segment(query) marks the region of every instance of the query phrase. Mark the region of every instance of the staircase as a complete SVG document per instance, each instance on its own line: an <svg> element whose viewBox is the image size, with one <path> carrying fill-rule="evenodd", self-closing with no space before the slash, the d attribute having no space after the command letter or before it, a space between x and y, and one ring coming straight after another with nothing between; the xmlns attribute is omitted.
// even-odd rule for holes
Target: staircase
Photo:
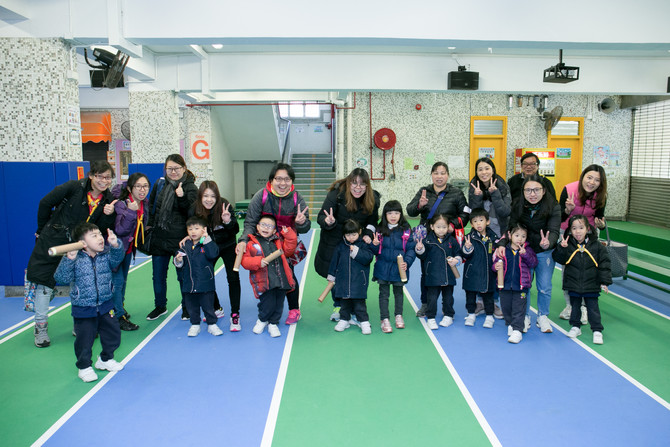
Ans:
<svg viewBox="0 0 670 447"><path fill-rule="evenodd" d="M296 176L294 183L295 189L303 196L309 207L310 220L316 221L316 216L320 209L327 194L327 190L336 179L332 164L332 157L330 153L323 154L292 154L291 164Z"/></svg>

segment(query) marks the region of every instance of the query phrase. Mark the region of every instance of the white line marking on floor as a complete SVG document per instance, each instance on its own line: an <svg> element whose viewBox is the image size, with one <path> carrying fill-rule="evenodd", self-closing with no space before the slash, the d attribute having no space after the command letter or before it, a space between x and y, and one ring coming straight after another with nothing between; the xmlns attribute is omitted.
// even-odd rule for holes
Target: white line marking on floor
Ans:
<svg viewBox="0 0 670 447"><path fill-rule="evenodd" d="M419 318L420 322L447 368L472 411L486 435L493 446L503 446L499 440L464 383L431 329L428 328L426 323L425 318ZM409 302L415 313L418 309L407 287L405 285L404 290Z"/></svg>
<svg viewBox="0 0 670 447"><path fill-rule="evenodd" d="M261 443L261 447L267 447L271 446L276 426L277 419L287 372L291 351L297 324L290 325L274 390L272 399L269 410ZM309 267L314 245L314 238L317 230L312 230L312 234L310 239L309 248L306 258L304 259L303 272L300 283L299 294L299 305L302 301L306 277Z"/></svg>

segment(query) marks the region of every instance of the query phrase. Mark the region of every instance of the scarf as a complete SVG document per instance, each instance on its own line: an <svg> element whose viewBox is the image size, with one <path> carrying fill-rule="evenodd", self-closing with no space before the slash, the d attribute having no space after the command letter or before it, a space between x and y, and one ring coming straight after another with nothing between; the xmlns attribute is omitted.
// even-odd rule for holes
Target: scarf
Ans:
<svg viewBox="0 0 670 447"><path fill-rule="evenodd" d="M103 195L102 192L96 199L92 196L91 192L87 192L87 200L89 208L89 215L86 220L87 223L95 211L99 204L102 199Z"/></svg>
<svg viewBox="0 0 670 447"><path fill-rule="evenodd" d="M174 181L166 177L165 180L170 187L163 187L158 198L158 200L161 205L156 224L160 229L167 230L169 227L176 195L175 190L185 179L187 175L183 175L181 179Z"/></svg>
<svg viewBox="0 0 670 447"><path fill-rule="evenodd" d="M143 201L139 201L139 207L137 211L137 225L134 236L134 246L137 247L138 243L138 236L141 235L142 239L142 244L144 244L144 231L143 216L144 210ZM132 196L131 199L132 201Z"/></svg>

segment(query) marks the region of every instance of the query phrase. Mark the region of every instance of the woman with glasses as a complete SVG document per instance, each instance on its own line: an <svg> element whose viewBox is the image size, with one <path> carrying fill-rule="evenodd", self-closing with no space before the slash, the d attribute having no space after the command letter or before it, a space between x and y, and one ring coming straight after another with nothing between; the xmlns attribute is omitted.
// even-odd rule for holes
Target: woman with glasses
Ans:
<svg viewBox="0 0 670 447"><path fill-rule="evenodd" d="M48 255L48 249L53 246L71 243L71 232L78 223L85 222L95 223L103 234L107 234L107 230L114 227L114 197L108 189L114 176L114 170L107 161L96 161L91 164L91 168L87 178L80 180L71 180L55 188L40 201L37 216L36 242L27 266L27 280L35 284L35 317L34 342L37 347L46 347L51 345L47 330L48 326L47 315L50 301L54 296L55 281L53 276L60 261L61 257Z"/></svg>
<svg viewBox="0 0 670 447"><path fill-rule="evenodd" d="M517 223L527 228L527 242L537 255L538 265L533 270L537 292L537 305L538 313L537 324L543 333L551 333L552 329L548 317L552 291L552 279L555 263L552 257L553 250L559 237L561 218L561 212L560 207L553 196L546 191L540 176L534 174L525 177L521 187L522 196L514 199L508 228L513 228ZM497 244L497 257L504 256L508 236L504 236ZM527 310L525 320L524 333L530 328L530 301L527 297Z"/></svg>
<svg viewBox="0 0 670 447"><path fill-rule="evenodd" d="M350 219L358 223L363 230L363 239L368 245L371 241L375 231L379 216L380 194L372 188L368 172L361 168L355 168L346 178L335 181L330 187L317 218L319 224L322 230L314 262L317 273L324 278L328 277L330 262L336 247L343 238L343 227L346 221ZM331 317L331 321L339 321L340 302L333 298L334 308Z"/></svg>
<svg viewBox="0 0 670 447"><path fill-rule="evenodd" d="M146 175L139 173L132 173L127 181L117 185L112 190L113 195L119 199L115 204L116 219L114 231L126 250L125 258L116 270L111 273L114 286L113 295L115 314L119 321L121 330L126 331L139 330L139 326L130 321L130 317L126 312L124 304L126 285L130 264L136 254L138 243L142 243L144 239L144 231L148 222L148 202L147 197L150 190L150 183Z"/></svg>
<svg viewBox="0 0 670 447"><path fill-rule="evenodd" d="M539 158L535 153L529 152L523 155L520 160L521 166L521 173L512 176L507 182L513 200L522 195L521 186L526 176L538 175L541 180L544 190L556 198L555 190L553 185L550 180L543 176L538 174L540 162Z"/></svg>
<svg viewBox="0 0 670 447"><path fill-rule="evenodd" d="M237 244L236 253L244 252L250 235L256 233L256 226L263 215L271 215L275 218L278 231L284 226L292 228L299 234L307 233L310 229L309 211L306 203L302 196L296 191L294 186L295 174L292 167L285 163L276 163L270 172L266 186L255 194L250 201L245 219L243 233ZM299 284L293 271L293 278L296 285L294 289L286 294L289 310L285 324L295 324L301 317L299 306ZM300 260L294 256L289 262L292 272L294 267L294 263Z"/></svg>
<svg viewBox="0 0 670 447"><path fill-rule="evenodd" d="M167 157L164 166L166 176L158 180L151 192L149 202L149 218L148 225L152 230L150 250L152 258L153 281L155 308L147 316L147 320L154 320L167 313L167 274L170 260L177 252L179 248L179 243L187 234L186 223L189 209L198 196L198 190L195 184L195 175L187 169L186 163L180 154L172 154ZM182 320L190 320L182 295Z"/></svg>

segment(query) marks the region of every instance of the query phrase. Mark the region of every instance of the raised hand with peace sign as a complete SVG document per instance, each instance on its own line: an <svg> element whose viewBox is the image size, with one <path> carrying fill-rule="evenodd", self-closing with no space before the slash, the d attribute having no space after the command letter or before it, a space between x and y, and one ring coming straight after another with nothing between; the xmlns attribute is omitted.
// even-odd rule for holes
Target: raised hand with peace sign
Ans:
<svg viewBox="0 0 670 447"><path fill-rule="evenodd" d="M227 225L231 222L232 218L231 211L230 212L231 207L231 203L224 203L222 210L221 218L223 223Z"/></svg>
<svg viewBox="0 0 670 447"><path fill-rule="evenodd" d="M492 179L490 184L488 188L489 193L492 193L498 190L497 186L496 188L497 177Z"/></svg>
<svg viewBox="0 0 670 447"><path fill-rule="evenodd" d="M331 226L335 223L336 219L335 219L333 210L331 207L328 211L324 209L323 211L326 215L325 223L329 226Z"/></svg>
<svg viewBox="0 0 670 447"><path fill-rule="evenodd" d="M299 203L297 206L297 213L295 219L296 225L300 225L304 224L307 219L306 214L308 211L309 207L307 205L302 211Z"/></svg>
<svg viewBox="0 0 670 447"><path fill-rule="evenodd" d="M466 235L464 239L464 247L469 250L471 249L473 245L472 244L471 242L470 235Z"/></svg>
<svg viewBox="0 0 670 447"><path fill-rule="evenodd" d="M574 193L571 193L566 200L565 204L565 208L566 214L570 214L575 208L576 207L574 199Z"/></svg>
<svg viewBox="0 0 670 447"><path fill-rule="evenodd" d="M470 185L474 190L474 194L477 195L482 195L481 185L478 179L477 181L477 185L470 183Z"/></svg>
<svg viewBox="0 0 670 447"><path fill-rule="evenodd" d="M422 191L422 194L419 200L417 208L420 209L424 208L428 203L428 199L426 195L426 190L425 187Z"/></svg>
<svg viewBox="0 0 670 447"><path fill-rule="evenodd" d="M561 235L561 239L560 246L564 248L566 248L568 245L569 235L567 234L563 235Z"/></svg>
<svg viewBox="0 0 670 447"><path fill-rule="evenodd" d="M548 238L550 232L548 229L546 233L542 230L540 230L541 239L539 244L541 248L545 249L546 250L550 247L550 242Z"/></svg>

